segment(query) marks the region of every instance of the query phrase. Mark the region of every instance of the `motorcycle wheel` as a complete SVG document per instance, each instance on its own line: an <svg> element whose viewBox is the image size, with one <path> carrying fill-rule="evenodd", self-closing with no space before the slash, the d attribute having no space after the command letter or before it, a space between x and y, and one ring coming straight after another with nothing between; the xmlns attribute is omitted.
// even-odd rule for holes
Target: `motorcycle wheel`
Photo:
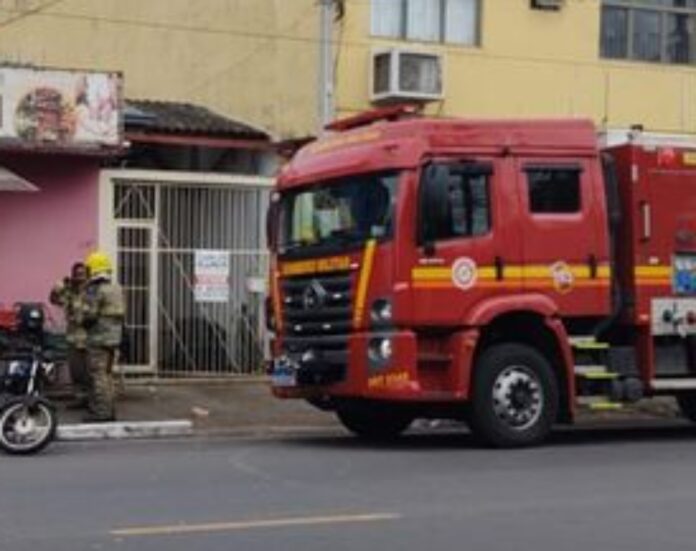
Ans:
<svg viewBox="0 0 696 551"><path fill-rule="evenodd" d="M11 455L27 455L37 453L47 446L55 437L57 425L57 418L53 406L47 401L40 398L28 403L26 398L13 398L0 407L0 449Z"/></svg>

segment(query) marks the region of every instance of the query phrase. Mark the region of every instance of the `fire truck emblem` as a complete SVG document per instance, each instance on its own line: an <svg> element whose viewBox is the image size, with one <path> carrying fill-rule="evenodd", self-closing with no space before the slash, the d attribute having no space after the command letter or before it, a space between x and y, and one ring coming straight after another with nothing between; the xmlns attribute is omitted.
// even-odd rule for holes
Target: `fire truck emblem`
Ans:
<svg viewBox="0 0 696 551"><path fill-rule="evenodd" d="M302 305L305 310L312 310L320 308L325 305L328 293L318 280L313 279L310 283L304 290L302 294Z"/></svg>
<svg viewBox="0 0 696 551"><path fill-rule="evenodd" d="M571 269L564 261L558 261L550 266L550 271L554 287L558 292L564 294L572 291L575 279Z"/></svg>
<svg viewBox="0 0 696 551"><path fill-rule="evenodd" d="M467 290L474 286L477 280L477 266L474 260L463 256L455 261L452 266L452 280L455 286L463 290Z"/></svg>

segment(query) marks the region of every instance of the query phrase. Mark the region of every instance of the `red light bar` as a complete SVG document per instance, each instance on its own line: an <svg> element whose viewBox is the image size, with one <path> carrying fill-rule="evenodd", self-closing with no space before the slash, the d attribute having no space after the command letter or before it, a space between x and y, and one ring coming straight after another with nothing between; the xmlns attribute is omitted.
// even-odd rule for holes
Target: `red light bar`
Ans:
<svg viewBox="0 0 696 551"><path fill-rule="evenodd" d="M397 105L369 110L350 117L334 121L325 126L326 130L343 131L371 124L378 121L384 120L391 121L419 115L421 110L420 105L410 104L400 104Z"/></svg>
<svg viewBox="0 0 696 551"><path fill-rule="evenodd" d="M674 148L670 147L664 147L658 149L657 154L657 162L658 166L663 167L673 167L679 165L679 158Z"/></svg>

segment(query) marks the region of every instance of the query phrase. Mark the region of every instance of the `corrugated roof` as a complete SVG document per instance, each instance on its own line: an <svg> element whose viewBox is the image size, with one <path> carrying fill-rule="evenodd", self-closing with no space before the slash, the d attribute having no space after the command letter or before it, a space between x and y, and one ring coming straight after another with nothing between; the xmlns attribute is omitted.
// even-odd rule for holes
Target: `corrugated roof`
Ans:
<svg viewBox="0 0 696 551"><path fill-rule="evenodd" d="M29 181L10 170L0 165L0 191L27 192L34 192L39 191L39 188Z"/></svg>
<svg viewBox="0 0 696 551"><path fill-rule="evenodd" d="M265 132L249 125L219 114L205 107L190 103L166 101L144 100L126 100L125 111L125 120L126 130L136 130L151 133L220 136L248 139L269 140L270 136Z"/></svg>

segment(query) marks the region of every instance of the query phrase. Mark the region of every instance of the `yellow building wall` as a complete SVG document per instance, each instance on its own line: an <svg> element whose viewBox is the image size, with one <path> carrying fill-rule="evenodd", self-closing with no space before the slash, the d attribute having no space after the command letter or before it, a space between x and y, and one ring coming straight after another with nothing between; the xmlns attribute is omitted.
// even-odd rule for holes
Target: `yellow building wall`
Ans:
<svg viewBox="0 0 696 551"><path fill-rule="evenodd" d="M609 61L599 58L600 0L567 0L561 11L530 10L530 0L482 0L480 46L472 47L384 39L370 36L370 1L347 0L344 28L336 33L342 37L337 74L337 109L340 115L347 115L369 107L369 65L371 49L392 46L440 52L444 55L444 101L429 105L426 112L448 116L514 117L523 116L590 116L600 127L623 128L642 123L646 129L659 132L682 133L696 132L696 68L663 64Z"/></svg>
<svg viewBox="0 0 696 551"><path fill-rule="evenodd" d="M0 60L57 67L123 70L127 98L188 101L203 104L229 116L266 128L278 138L300 137L317 132L318 2L311 0L0 0ZM471 47L388 40L370 36L370 0L345 0L345 18L335 25L334 52L336 59L336 108L339 116L371 108L368 88L370 53L376 47L397 46L443 52L445 101L428 106L428 112L451 116L591 116L600 126L619 127L642 124L649 130L669 132L696 132L696 68L604 60L599 57L600 0L566 0L563 10L556 12L530 10L529 0L481 0L481 44Z"/></svg>
<svg viewBox="0 0 696 551"><path fill-rule="evenodd" d="M303 136L316 132L317 111L316 86L318 11L315 0L64 0L0 0L0 61L6 61L58 67L121 70L125 73L125 93L129 98L189 101L205 105L222 113L267 129L280 138Z"/></svg>

